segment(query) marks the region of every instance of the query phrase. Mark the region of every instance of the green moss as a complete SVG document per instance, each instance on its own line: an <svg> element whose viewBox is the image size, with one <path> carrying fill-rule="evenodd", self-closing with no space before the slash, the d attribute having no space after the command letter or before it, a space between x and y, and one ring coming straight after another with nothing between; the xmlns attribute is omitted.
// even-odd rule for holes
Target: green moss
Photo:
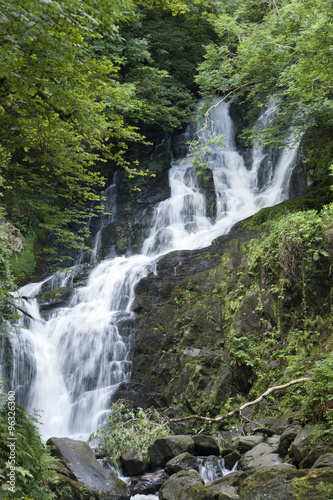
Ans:
<svg viewBox="0 0 333 500"><path fill-rule="evenodd" d="M127 246L128 240L128 238L127 237L123 237L117 240L117 246L119 250L125 250Z"/></svg>
<svg viewBox="0 0 333 500"><path fill-rule="evenodd" d="M15 255L10 258L10 264L14 278L20 280L22 280L34 274L36 266L36 260L35 247L36 239L35 235L31 234L23 239L24 251Z"/></svg>

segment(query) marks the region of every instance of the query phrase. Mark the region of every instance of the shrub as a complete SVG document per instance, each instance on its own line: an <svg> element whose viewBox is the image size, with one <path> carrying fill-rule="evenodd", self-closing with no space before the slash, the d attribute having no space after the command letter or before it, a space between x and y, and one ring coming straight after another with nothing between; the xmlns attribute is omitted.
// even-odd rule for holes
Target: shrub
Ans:
<svg viewBox="0 0 333 500"><path fill-rule="evenodd" d="M125 451L130 448L136 451L140 451L143 455L146 465L149 461L148 452L148 445L159 438L171 434L166 421L155 409L144 410L140 408L136 411L132 408L130 404L123 402L113 403L111 413L108 419L108 427L100 429L89 437L89 442L96 439L98 442L96 448L108 458L116 462Z"/></svg>

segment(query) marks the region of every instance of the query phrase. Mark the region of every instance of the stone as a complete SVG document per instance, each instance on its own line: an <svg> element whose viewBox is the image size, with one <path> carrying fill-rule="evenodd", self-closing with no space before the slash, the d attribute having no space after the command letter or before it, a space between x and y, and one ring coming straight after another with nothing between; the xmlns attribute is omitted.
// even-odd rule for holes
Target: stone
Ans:
<svg viewBox="0 0 333 500"><path fill-rule="evenodd" d="M213 496L204 486L203 481L199 473L194 470L187 470L185 471L181 471L171 476L163 485L160 490L159 495L159 500L214 500Z"/></svg>
<svg viewBox="0 0 333 500"><path fill-rule="evenodd" d="M225 456L224 459L225 468L229 470L232 470L233 468L240 459L241 455L238 451L234 450L233 452Z"/></svg>
<svg viewBox="0 0 333 500"><path fill-rule="evenodd" d="M228 498L235 499L239 498L237 492L239 484L248 476L246 472L240 471L236 471L236 472L228 474L224 476L206 484L207 489L213 496L219 500L227 500Z"/></svg>
<svg viewBox="0 0 333 500"><path fill-rule="evenodd" d="M71 287L59 287L49 291L41 292L36 296L39 306L40 311L44 311L53 308L58 307L62 307L66 306L69 302L75 290Z"/></svg>
<svg viewBox="0 0 333 500"><path fill-rule="evenodd" d="M313 466L313 468L328 468L333 469L333 454L331 453L327 453L322 455L316 460L316 461Z"/></svg>
<svg viewBox="0 0 333 500"><path fill-rule="evenodd" d="M120 461L121 465L123 471L126 476L133 476L141 474L145 469L145 464L143 456L141 452L129 449L120 457Z"/></svg>
<svg viewBox="0 0 333 500"><path fill-rule="evenodd" d="M265 438L264 436L260 435L252 435L250 436L242 436L236 439L235 442L236 449L241 453L245 453L253 448L260 443L264 442Z"/></svg>
<svg viewBox="0 0 333 500"><path fill-rule="evenodd" d="M311 437L313 429L312 425L307 425L299 432L293 442L290 448L290 456L294 462L299 463L304 459L309 452L311 448Z"/></svg>
<svg viewBox="0 0 333 500"><path fill-rule="evenodd" d="M238 491L240 500L306 500L331 500L333 497L333 471L322 469L299 470L295 468L291 469L280 469L266 468L249 475L240 485Z"/></svg>
<svg viewBox="0 0 333 500"><path fill-rule="evenodd" d="M168 461L165 466L165 470L171 475L178 472L182 470L189 470L191 469L198 470L198 467L196 459L194 456L187 452L179 455Z"/></svg>
<svg viewBox="0 0 333 500"><path fill-rule="evenodd" d="M280 440L278 444L278 452L281 456L285 456L288 452L291 444L294 440L302 428L301 426L297 425L291 425L293 426L288 426L283 432L280 438Z"/></svg>
<svg viewBox="0 0 333 500"><path fill-rule="evenodd" d="M311 468L320 457L325 454L333 452L332 440L328 438L328 440L317 442L311 449L305 458L303 459L299 465L300 468Z"/></svg>
<svg viewBox="0 0 333 500"><path fill-rule="evenodd" d="M220 456L220 450L218 445L215 439L211 436L203 434L192 436L194 442L195 448L195 453L200 456L208 456L213 455Z"/></svg>
<svg viewBox="0 0 333 500"><path fill-rule="evenodd" d="M193 454L195 449L193 438L189 436L185 435L172 436L164 437L158 439L153 443L149 447L148 452L151 461L151 465L153 468L164 465L171 459L181 454L187 452Z"/></svg>
<svg viewBox="0 0 333 500"><path fill-rule="evenodd" d="M243 455L240 460L240 467L244 470L248 470L252 468L262 468L271 467L282 463L282 458L278 454L273 452L274 449L273 446L262 442L257 445Z"/></svg>
<svg viewBox="0 0 333 500"><path fill-rule="evenodd" d="M52 437L46 442L52 449L52 454L60 459L71 472L76 481L83 485L103 500L130 500L130 494L127 484L120 480L113 471L104 469L100 463L96 459L93 451L86 442L74 440L69 438L62 438Z"/></svg>
<svg viewBox="0 0 333 500"><path fill-rule="evenodd" d="M238 500L239 496L236 491L236 488L232 487L232 486L220 484L215 484L211 483L207 485L206 484L206 489L211 493L214 499L221 500Z"/></svg>
<svg viewBox="0 0 333 500"><path fill-rule="evenodd" d="M137 478L133 478L130 487L132 495L142 494L143 495L155 494L159 490L163 484L169 477L169 476L164 470L160 470L153 473L147 473L142 475Z"/></svg>

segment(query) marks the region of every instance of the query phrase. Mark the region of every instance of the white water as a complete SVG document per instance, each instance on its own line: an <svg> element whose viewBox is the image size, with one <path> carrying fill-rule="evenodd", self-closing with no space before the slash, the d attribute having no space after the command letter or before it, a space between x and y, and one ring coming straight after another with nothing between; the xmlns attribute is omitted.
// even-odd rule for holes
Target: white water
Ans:
<svg viewBox="0 0 333 500"><path fill-rule="evenodd" d="M192 167L190 158L174 161L169 174L171 197L156 206L149 236L144 243L141 254L105 260L94 268L86 285L76 290L69 306L55 310L52 317L45 321L40 316L35 299L25 302L35 320L25 320L26 330L16 329L11 340L13 359L10 371L10 388L17 391L27 403L30 409L36 408L42 412L42 434L46 438L52 435L85 438L101 424L105 422L109 412L112 396L120 383L129 379L131 366L130 349L134 314L130 311L136 285L143 277L156 270L156 263L161 256L173 250L192 249L208 246L217 236L227 233L236 222L250 216L264 206L271 206L286 199L288 195L288 185L296 157L297 147L283 149L275 166L271 164L264 186L260 186L258 176L265 154L258 144L254 146L252 168L246 168L244 161L235 148L233 127L226 104L221 104L212 114L217 133L225 135L227 146L222 152L215 148L208 164L213 174L217 204L215 220L207 216L205 195L198 182L198 177ZM32 284L20 291L21 295L32 297L38 293L41 285ZM67 276L58 275L57 279L63 286L71 279ZM271 106L261 119L265 119L272 111ZM98 235L93 260L98 254Z"/></svg>

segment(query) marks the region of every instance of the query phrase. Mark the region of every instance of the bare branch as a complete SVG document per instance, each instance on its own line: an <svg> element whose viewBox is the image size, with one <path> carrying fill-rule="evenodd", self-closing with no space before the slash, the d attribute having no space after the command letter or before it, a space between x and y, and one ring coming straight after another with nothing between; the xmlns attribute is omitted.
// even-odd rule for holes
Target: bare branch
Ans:
<svg viewBox="0 0 333 500"><path fill-rule="evenodd" d="M208 424L218 423L230 417L231 417L237 413L241 413L247 407L255 405L262 401L267 396L276 391L283 390L296 384L303 383L308 381L311 379L308 377L302 377L304 378L296 379L292 380L285 384L277 386L274 386L268 389L261 395L255 400L248 402L224 415L214 418L205 417L198 415L193 415L181 418L174 419L170 419L170 422L177 422L189 420L200 420L205 422Z"/></svg>

